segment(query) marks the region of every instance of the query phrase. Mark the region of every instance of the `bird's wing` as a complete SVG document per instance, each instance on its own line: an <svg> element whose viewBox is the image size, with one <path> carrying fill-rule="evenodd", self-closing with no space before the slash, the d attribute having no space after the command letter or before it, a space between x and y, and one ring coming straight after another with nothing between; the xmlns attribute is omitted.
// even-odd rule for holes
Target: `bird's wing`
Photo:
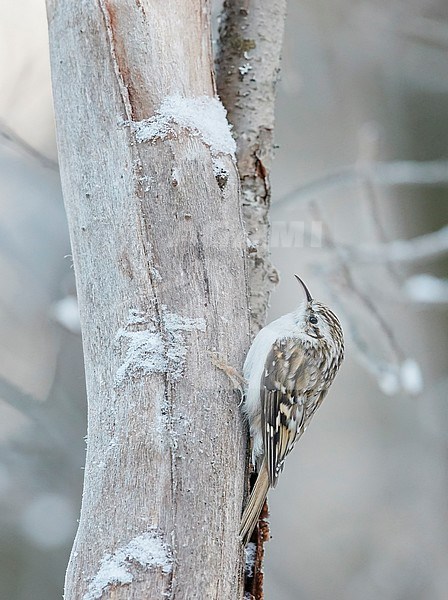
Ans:
<svg viewBox="0 0 448 600"><path fill-rule="evenodd" d="M303 396L298 397L296 390L306 391L309 381L309 375L304 351L292 340L285 339L274 343L266 361L260 389L265 463L268 471L270 485L274 487L283 468L285 458L292 449L298 435L302 431L306 416L306 407Z"/></svg>

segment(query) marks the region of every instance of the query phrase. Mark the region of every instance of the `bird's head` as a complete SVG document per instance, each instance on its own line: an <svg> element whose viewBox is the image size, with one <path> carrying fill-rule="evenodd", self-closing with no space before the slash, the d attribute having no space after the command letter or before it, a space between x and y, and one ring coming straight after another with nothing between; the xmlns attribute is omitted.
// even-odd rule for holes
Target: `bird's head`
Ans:
<svg viewBox="0 0 448 600"><path fill-rule="evenodd" d="M318 345L320 342L343 347L343 332L338 317L325 305L318 301L314 300L307 286L299 276L294 275L304 289L306 297L306 301L300 306L297 312L298 320L297 324L307 339L314 345Z"/></svg>

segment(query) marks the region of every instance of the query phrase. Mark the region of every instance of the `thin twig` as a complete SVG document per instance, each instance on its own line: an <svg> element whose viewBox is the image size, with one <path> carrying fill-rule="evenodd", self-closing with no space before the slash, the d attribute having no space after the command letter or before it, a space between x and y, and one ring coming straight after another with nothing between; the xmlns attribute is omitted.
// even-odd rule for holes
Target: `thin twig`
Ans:
<svg viewBox="0 0 448 600"><path fill-rule="evenodd" d="M19 389L16 385L8 381L2 377L0 377L0 397L12 407L20 412L24 415L31 418L35 418L37 410L36 410L39 406L39 401L35 398Z"/></svg>
<svg viewBox="0 0 448 600"><path fill-rule="evenodd" d="M40 163L43 167L51 169L55 171L59 171L58 163L44 155L33 147L2 121L0 119L0 137L15 146L35 160Z"/></svg>
<svg viewBox="0 0 448 600"><path fill-rule="evenodd" d="M397 341L391 329L381 314L380 314L371 298L356 284L352 275L350 267L348 266L347 255L341 251L341 246L335 242L330 229L325 221L317 203L313 203L312 210L316 216L322 222L325 235L325 240L330 249L333 251L339 262L339 272L343 275L345 287L349 289L354 294L376 322L380 331L382 331L390 346L394 353L398 358L398 363L405 359L404 353ZM355 343L362 354L365 354L364 344L356 339L356 335L353 335ZM352 333L356 330L354 327Z"/></svg>

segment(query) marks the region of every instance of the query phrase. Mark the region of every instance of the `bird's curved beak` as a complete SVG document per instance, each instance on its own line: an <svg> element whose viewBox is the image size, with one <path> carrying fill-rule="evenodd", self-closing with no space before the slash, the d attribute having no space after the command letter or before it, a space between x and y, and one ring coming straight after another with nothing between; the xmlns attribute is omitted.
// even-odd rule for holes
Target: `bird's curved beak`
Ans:
<svg viewBox="0 0 448 600"><path fill-rule="evenodd" d="M308 304L309 302L310 304L313 300L313 299L309 290L301 278L296 274L295 275L296 279L299 281L303 288L305 292Z"/></svg>

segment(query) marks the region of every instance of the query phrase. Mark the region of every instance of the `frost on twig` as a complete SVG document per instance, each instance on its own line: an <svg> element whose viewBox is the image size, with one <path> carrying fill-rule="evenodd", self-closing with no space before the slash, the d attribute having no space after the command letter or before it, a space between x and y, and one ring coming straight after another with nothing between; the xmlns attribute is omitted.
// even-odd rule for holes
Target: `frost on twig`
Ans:
<svg viewBox="0 0 448 600"><path fill-rule="evenodd" d="M439 278L429 274L418 274L407 279L404 286L405 292L410 299L416 302L432 304L437 304L448 303L448 280Z"/></svg>
<svg viewBox="0 0 448 600"><path fill-rule="evenodd" d="M97 600L101 598L104 590L110 586L129 585L134 581L138 569L148 570L149 569L160 568L163 573L167 574L171 572L173 559L171 549L163 542L159 533L153 529L134 538L125 546L106 556L102 559L99 570L91 581L82 600Z"/></svg>
<svg viewBox="0 0 448 600"><path fill-rule="evenodd" d="M54 320L70 332L78 334L80 333L81 329L78 304L76 296L69 295L59 300L52 305L50 313Z"/></svg>
<svg viewBox="0 0 448 600"><path fill-rule="evenodd" d="M374 376L380 389L385 395L392 396L402 391L412 395L418 395L423 390L423 378L419 364L405 352L399 343L393 330L366 290L357 284L350 271L340 263L340 269L337 277L332 280L336 284L327 290L338 307L344 322L348 327L348 332L356 350L354 356L363 367ZM322 277L323 282L329 280L328 273Z"/></svg>
<svg viewBox="0 0 448 600"><path fill-rule="evenodd" d="M205 321L201 318L196 319L180 316L168 311L166 306L162 306L160 328L156 319L148 316L143 312L133 308L129 312L127 325L118 331L116 338L116 344L119 348L122 342L127 348L125 356L116 373L116 384L120 386L129 376L142 376L157 373L166 373L170 381L178 381L183 373L187 351L186 333L196 330L205 331Z"/></svg>
<svg viewBox="0 0 448 600"><path fill-rule="evenodd" d="M393 396L397 394L401 391L414 396L419 395L423 390L424 382L420 366L414 359L406 358L402 362L394 356L391 361L382 360L373 354L367 346L360 346L358 340L354 340L357 347L358 353L357 357L359 362L377 379L378 386L383 393L388 396Z"/></svg>

